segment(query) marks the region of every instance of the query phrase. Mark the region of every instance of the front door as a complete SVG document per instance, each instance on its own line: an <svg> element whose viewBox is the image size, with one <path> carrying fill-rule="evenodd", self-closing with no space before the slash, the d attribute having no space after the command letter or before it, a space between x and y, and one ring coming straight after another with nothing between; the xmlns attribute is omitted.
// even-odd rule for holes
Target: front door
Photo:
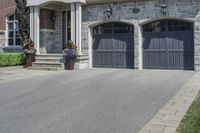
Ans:
<svg viewBox="0 0 200 133"><path fill-rule="evenodd" d="M70 39L71 41L71 11L63 11L62 16L62 39L63 48L64 50L66 44Z"/></svg>

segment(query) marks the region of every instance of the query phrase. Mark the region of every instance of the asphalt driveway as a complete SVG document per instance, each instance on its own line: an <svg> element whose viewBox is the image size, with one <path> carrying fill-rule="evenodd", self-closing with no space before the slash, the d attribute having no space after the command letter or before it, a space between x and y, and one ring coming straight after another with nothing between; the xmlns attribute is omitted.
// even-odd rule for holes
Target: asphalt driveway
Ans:
<svg viewBox="0 0 200 133"><path fill-rule="evenodd" d="M69 72L65 71L47 75L45 76L37 76L21 80L12 80L9 82L0 82L0 133L135 133L178 91L195 73L191 71L160 71L146 70L142 71L130 70L108 69L91 69L93 70L88 70Z"/></svg>

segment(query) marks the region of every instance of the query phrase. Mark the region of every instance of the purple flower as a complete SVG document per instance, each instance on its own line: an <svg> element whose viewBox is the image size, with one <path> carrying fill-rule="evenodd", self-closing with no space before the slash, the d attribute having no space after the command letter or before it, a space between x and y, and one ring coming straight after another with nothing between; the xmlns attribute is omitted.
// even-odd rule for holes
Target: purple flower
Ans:
<svg viewBox="0 0 200 133"><path fill-rule="evenodd" d="M67 48L68 49L65 49L63 54L65 54L63 55L69 58L72 58L76 56L75 50L73 49Z"/></svg>

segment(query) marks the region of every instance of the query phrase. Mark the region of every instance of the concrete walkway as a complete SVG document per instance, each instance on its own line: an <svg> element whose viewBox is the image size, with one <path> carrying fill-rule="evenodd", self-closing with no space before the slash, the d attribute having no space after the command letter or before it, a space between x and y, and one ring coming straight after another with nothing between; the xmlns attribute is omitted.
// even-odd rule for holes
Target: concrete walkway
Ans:
<svg viewBox="0 0 200 133"><path fill-rule="evenodd" d="M169 100L165 106L163 106L161 110L157 112L157 113L138 133L176 133L176 131L181 121L185 115L190 106L195 99L198 94L198 93L200 90L200 72L198 72L191 80L187 82L177 94Z"/></svg>

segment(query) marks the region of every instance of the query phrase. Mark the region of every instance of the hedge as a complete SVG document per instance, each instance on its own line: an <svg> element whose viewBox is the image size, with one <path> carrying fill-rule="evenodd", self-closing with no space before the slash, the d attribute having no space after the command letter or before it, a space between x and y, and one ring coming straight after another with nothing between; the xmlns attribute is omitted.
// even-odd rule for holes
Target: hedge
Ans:
<svg viewBox="0 0 200 133"><path fill-rule="evenodd" d="M0 67L14 66L19 65L23 65L25 61L24 60L23 54L21 53L0 53Z"/></svg>

